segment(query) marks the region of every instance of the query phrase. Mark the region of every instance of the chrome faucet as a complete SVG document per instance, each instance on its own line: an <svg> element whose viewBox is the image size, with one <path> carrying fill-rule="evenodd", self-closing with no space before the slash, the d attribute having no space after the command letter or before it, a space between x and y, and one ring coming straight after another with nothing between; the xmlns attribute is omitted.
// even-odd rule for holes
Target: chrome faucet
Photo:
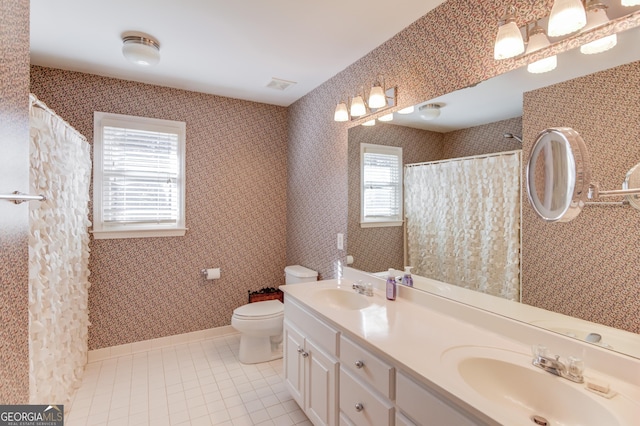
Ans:
<svg viewBox="0 0 640 426"><path fill-rule="evenodd" d="M352 287L358 294L362 294L369 297L373 296L373 288L371 283L368 283L364 284L360 281L359 280L357 284L353 284Z"/></svg>
<svg viewBox="0 0 640 426"><path fill-rule="evenodd" d="M551 356L548 353L547 348L541 345L532 346L533 357L534 356L532 363L533 365L550 373L564 378L577 383L583 383L584 379L583 375L584 365L583 361L579 358L569 357L566 364L560 361L559 355Z"/></svg>

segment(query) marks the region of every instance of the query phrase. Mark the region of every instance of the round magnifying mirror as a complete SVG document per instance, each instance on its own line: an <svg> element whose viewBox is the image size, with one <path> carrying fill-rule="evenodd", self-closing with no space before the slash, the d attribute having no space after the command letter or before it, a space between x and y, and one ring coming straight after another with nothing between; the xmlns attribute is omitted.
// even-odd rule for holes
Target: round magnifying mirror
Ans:
<svg viewBox="0 0 640 426"><path fill-rule="evenodd" d="M591 177L590 172L588 155L584 141L576 131L570 128L549 128L539 134L532 148L526 172L526 182L528 197L535 212L544 220L550 222L567 222L575 218L581 211L586 201Z"/></svg>

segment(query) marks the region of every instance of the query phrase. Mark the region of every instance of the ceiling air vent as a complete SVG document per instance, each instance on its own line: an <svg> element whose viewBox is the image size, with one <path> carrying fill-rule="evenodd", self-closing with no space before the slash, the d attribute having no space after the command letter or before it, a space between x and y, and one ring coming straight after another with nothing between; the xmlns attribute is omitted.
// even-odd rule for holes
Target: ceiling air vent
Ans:
<svg viewBox="0 0 640 426"><path fill-rule="evenodd" d="M272 78L272 79L266 86L266 87L277 90L283 91L289 87L297 83L295 82L289 81L276 78Z"/></svg>

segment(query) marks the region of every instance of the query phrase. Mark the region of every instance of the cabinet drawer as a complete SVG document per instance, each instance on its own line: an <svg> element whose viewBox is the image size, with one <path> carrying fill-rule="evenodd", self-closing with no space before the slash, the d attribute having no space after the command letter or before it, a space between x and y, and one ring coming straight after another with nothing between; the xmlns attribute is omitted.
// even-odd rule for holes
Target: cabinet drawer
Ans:
<svg viewBox="0 0 640 426"><path fill-rule="evenodd" d="M394 368L377 357L348 338L341 336L340 345L340 356L341 364L346 367L357 377L369 384L375 389L383 395L391 399L394 399Z"/></svg>
<svg viewBox="0 0 640 426"><path fill-rule="evenodd" d="M368 388L352 375L347 369L340 368L340 397L341 423L346 425L350 423L357 426L370 425L382 426L389 425L393 425L394 408L390 401L377 396L372 390ZM346 416L349 421L342 419L342 413Z"/></svg>
<svg viewBox="0 0 640 426"><path fill-rule="evenodd" d="M304 334L312 337L315 343L330 355L337 356L338 332L305 310L290 298L285 297L285 319L296 326Z"/></svg>
<svg viewBox="0 0 640 426"><path fill-rule="evenodd" d="M437 396L425 387L417 383L400 371L396 373L396 404L399 409L410 417L416 424L425 425L472 426L478 424L468 419L464 414L453 407Z"/></svg>

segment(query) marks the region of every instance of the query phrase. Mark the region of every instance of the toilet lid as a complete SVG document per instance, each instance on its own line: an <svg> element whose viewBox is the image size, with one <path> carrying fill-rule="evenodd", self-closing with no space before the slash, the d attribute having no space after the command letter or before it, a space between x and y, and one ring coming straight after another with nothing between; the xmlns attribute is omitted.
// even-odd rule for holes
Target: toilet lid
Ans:
<svg viewBox="0 0 640 426"><path fill-rule="evenodd" d="M259 318L264 319L283 315L284 309L284 305L278 300L267 300L269 301L264 301L247 304L239 307L234 310L234 316L246 319Z"/></svg>

